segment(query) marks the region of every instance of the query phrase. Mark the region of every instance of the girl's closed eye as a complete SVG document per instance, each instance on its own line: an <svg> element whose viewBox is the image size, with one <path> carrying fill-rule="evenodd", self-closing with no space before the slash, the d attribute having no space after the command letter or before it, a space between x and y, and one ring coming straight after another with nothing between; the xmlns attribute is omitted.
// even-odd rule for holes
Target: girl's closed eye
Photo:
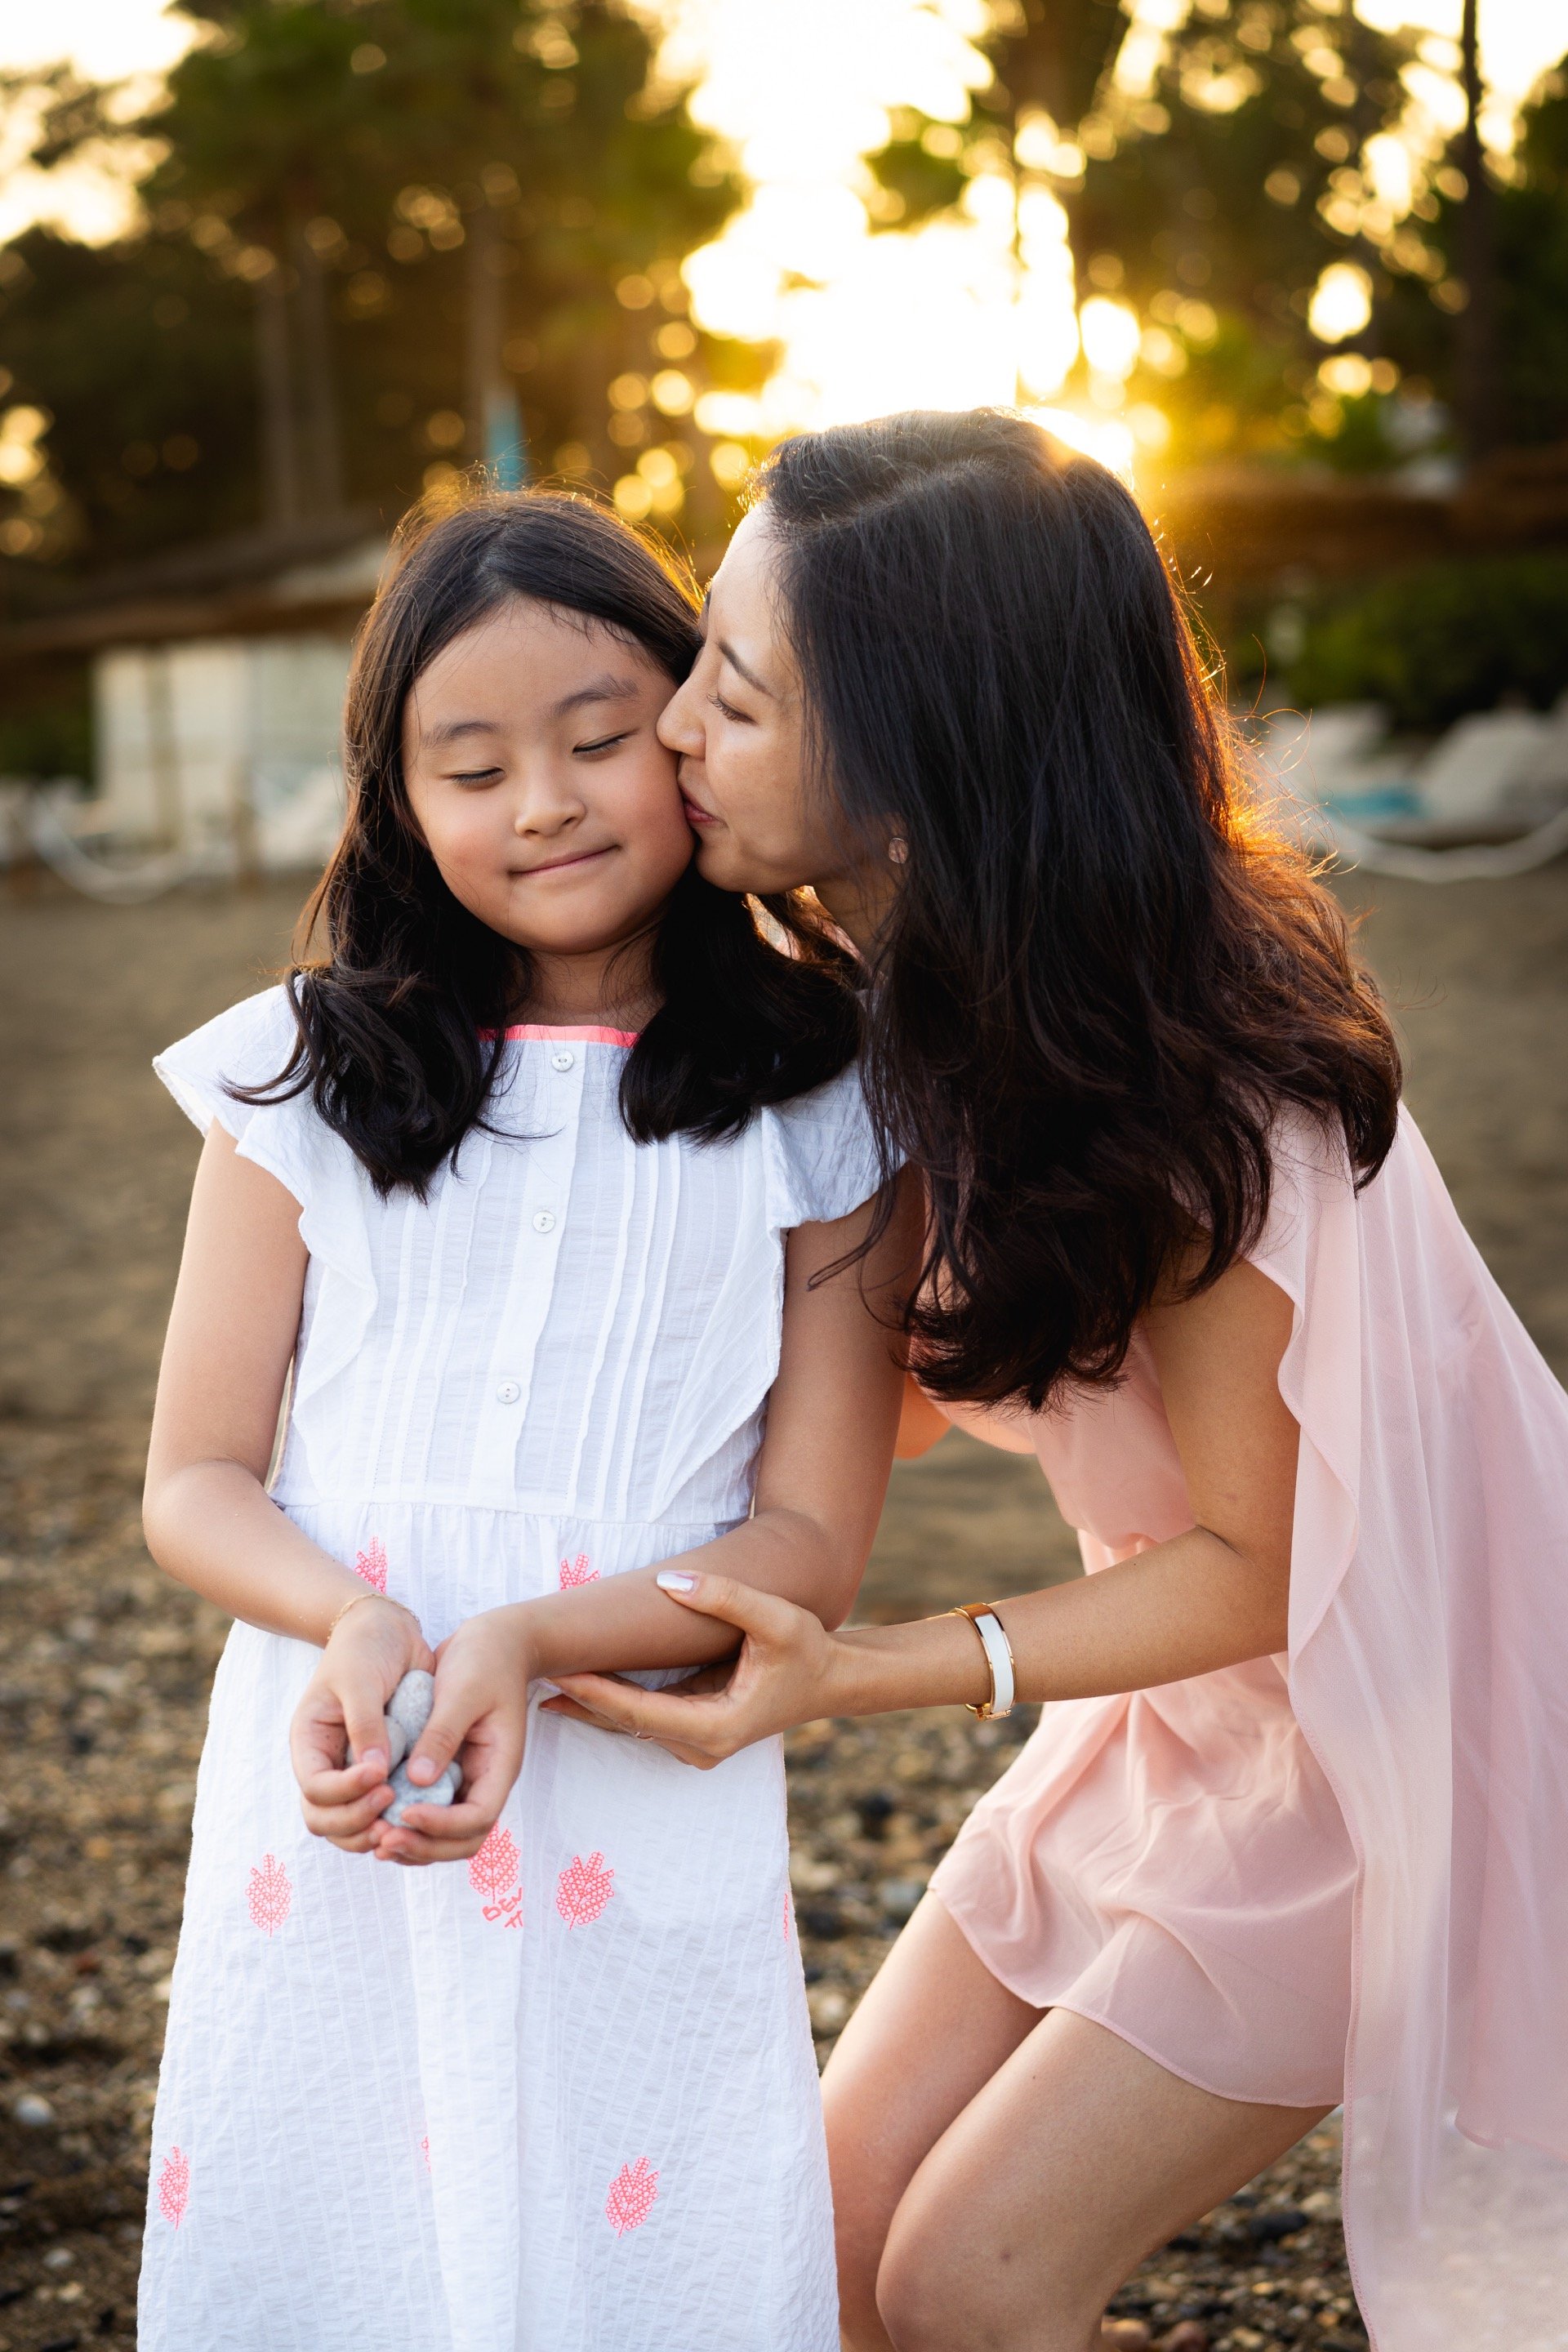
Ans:
<svg viewBox="0 0 1568 2352"><path fill-rule="evenodd" d="M598 756L611 751L632 739L636 730L627 730L574 747L574 756L581 758Z"/></svg>

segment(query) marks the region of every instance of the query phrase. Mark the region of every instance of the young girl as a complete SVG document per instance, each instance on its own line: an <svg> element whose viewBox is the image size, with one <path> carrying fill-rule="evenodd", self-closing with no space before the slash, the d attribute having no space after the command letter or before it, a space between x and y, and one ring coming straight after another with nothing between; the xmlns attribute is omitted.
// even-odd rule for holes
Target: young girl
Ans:
<svg viewBox="0 0 1568 2352"><path fill-rule="evenodd" d="M905 1248L895 1230L865 1274L838 1269L870 1231L879 1166L853 1072L858 1009L839 952L804 937L788 958L763 941L743 902L701 882L657 717L698 644L689 601L629 532L579 501L533 495L478 502L418 538L376 603L357 656L345 723L352 815L317 902L328 951L161 1055L162 1078L206 1134L157 1402L144 1516L154 1557L237 1616L216 1685L155 2126L141 2321L142 2351L456 2352L831 2352L838 2338L818 2096L789 1901L782 1765L776 1744L699 1777L659 1752L536 1713L523 1734L529 1686L575 1666L677 1670L725 1655L733 1637L660 1593L657 1569L681 1553L838 1620L851 1601L880 1507L901 1385L878 1290ZM460 1800L412 1805L394 1828L384 1705L405 1672L436 1666L436 1710L409 1769L417 1785L457 1755Z"/></svg>

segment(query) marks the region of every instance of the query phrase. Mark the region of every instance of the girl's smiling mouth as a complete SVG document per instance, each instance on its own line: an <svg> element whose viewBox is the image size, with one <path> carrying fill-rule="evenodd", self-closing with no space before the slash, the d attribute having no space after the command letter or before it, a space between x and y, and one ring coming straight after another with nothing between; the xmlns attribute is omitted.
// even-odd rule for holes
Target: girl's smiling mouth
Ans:
<svg viewBox="0 0 1568 2352"><path fill-rule="evenodd" d="M513 870L513 878L531 878L537 876L583 866L609 854L615 845L606 845L599 848L584 852L577 852L555 860L546 861L533 866Z"/></svg>

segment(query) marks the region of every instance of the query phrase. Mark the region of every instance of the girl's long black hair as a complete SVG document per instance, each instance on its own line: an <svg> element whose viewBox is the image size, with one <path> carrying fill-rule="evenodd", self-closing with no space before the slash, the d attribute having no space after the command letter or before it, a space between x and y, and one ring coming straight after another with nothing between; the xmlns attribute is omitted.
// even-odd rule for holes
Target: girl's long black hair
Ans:
<svg viewBox="0 0 1568 2352"><path fill-rule="evenodd" d="M786 442L762 469L763 510L781 549L784 617L802 673L818 782L869 856L902 835L901 887L875 954L865 1059L868 1096L889 1144L924 1171L931 1209L925 1279L908 1318L922 1379L940 1395L1043 1405L1068 1383L1114 1381L1139 1317L1173 1275L1198 1287L1217 1278L1258 1237L1269 1201L1271 1129L1288 1105L1339 1133L1359 1181L1378 1169L1395 1133L1401 1067L1387 1017L1331 897L1246 803L1226 729L1161 557L1131 495L1099 464L1062 452L1016 415L908 414Z"/></svg>
<svg viewBox="0 0 1568 2352"><path fill-rule="evenodd" d="M363 626L347 691L343 751L350 805L343 836L302 919L301 940L323 940L325 953L298 956L287 978L300 1030L297 1050L279 1077L246 1098L274 1101L309 1090L322 1119L349 1144L383 1194L403 1185L421 1193L486 1112L501 1049L498 1035L529 1001L529 955L471 915L447 889L411 816L401 761L404 704L421 671L455 637L507 602L521 597L601 624L644 648L678 685L690 668L699 643L692 586L619 520L577 495L531 491L479 496L433 522L416 514L401 533L395 563ZM689 867L671 897L654 943L652 980L662 1003L626 1058L621 1087L622 1118L642 1142L685 1131L709 1141L739 1132L761 1106L787 1099L831 1077L856 1055L860 1024L851 958L784 899L766 902L791 950L783 953L762 935L747 901L714 888Z"/></svg>

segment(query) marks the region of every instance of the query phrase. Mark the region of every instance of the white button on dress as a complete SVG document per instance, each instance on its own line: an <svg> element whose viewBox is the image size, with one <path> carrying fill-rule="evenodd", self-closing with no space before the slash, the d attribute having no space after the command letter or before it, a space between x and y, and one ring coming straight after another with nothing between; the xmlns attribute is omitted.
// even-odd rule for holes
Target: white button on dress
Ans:
<svg viewBox="0 0 1568 2352"><path fill-rule="evenodd" d="M571 1049L563 1046L553 1050L550 1056L551 1066L558 1073L567 1073L575 1066L576 1055Z"/></svg>
<svg viewBox="0 0 1568 2352"><path fill-rule="evenodd" d="M496 1827L473 1860L402 1871L338 1851L304 1830L287 1726L319 1656L310 1645L237 1624L215 1687L154 2129L139 2340L145 2352L358 2352L366 2341L466 2352L838 2352L831 2227L817 2084L789 1898L783 1767L777 1741L695 1774L652 1748L533 1710L522 1769ZM634 1144L618 1111L624 1044L574 1040L574 1085L555 1076L560 1037L508 1036L488 1118L426 1192L383 1198L306 1097L256 1108L225 1091L273 1076L294 1049L294 1017L279 989L228 1012L159 1058L159 1074L201 1128L216 1118L299 1202L308 1267L285 1444L272 1499L318 1546L414 1611L433 1647L476 1612L671 1559L745 1520L780 1340L784 1231L849 1212L879 1181L873 1144L854 1074L758 1118L729 1142Z"/></svg>

